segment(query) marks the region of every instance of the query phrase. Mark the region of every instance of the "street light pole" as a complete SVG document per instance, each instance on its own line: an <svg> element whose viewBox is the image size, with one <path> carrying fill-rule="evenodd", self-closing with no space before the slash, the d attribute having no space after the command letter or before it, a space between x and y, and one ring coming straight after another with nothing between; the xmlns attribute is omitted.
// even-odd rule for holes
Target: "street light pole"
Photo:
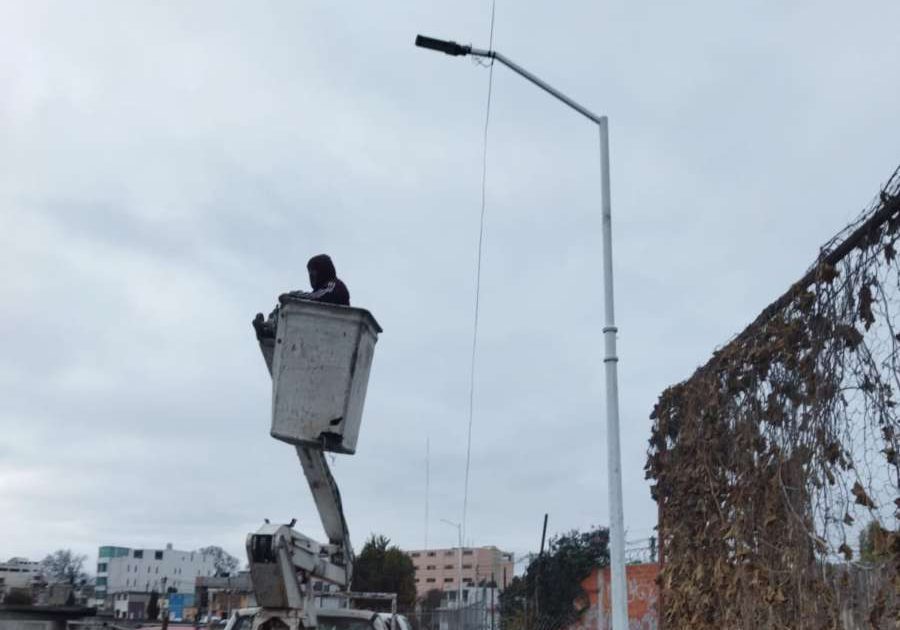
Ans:
<svg viewBox="0 0 900 630"><path fill-rule="evenodd" d="M618 330L615 324L612 255L611 209L608 123L607 116L598 116L498 52L419 35L416 39L416 46L441 52L453 56L469 55L494 59L562 102L596 124L599 132L601 171L601 189L604 302L604 361L608 444L608 490L609 496L612 630L627 630L627 599L624 554L624 520L620 444L616 335Z"/></svg>
<svg viewBox="0 0 900 630"><path fill-rule="evenodd" d="M457 614L458 626L457 630L463 630L462 623L462 561L463 556L462 543L462 524L445 519L441 519L442 522L457 528L458 537L457 572Z"/></svg>

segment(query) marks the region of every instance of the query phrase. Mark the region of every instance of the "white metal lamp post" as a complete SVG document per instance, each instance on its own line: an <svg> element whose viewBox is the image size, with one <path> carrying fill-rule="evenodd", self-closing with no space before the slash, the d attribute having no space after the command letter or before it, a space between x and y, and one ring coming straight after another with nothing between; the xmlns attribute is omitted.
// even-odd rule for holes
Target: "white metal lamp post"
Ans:
<svg viewBox="0 0 900 630"><path fill-rule="evenodd" d="M603 330L605 351L604 359L608 440L608 482L610 521L611 598L613 630L627 630L627 599L624 554L624 521L622 489L620 443L616 339L617 329L615 323L612 260L611 209L609 155L608 122L607 116L598 116L532 74L497 51L478 49L451 41L440 40L420 35L415 39L416 46L445 53L452 56L462 56L469 55L496 60L575 110L598 126L601 164L601 193L602 215L604 306L605 317Z"/></svg>
<svg viewBox="0 0 900 630"><path fill-rule="evenodd" d="M462 537L462 524L445 519L441 519L442 522L457 528L458 538L457 571L457 610L458 630L463 630L462 625L462 594L463 590L462 583L462 564L463 560Z"/></svg>

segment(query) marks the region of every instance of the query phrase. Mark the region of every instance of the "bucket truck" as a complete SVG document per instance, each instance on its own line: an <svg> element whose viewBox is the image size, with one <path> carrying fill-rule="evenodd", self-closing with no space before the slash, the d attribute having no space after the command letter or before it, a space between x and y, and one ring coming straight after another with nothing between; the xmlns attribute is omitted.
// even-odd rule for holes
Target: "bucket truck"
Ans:
<svg viewBox="0 0 900 630"><path fill-rule="evenodd" d="M257 608L235 611L224 630L409 630L408 621L396 613L396 597L389 594L355 594L350 592L354 557L339 490L326 459L325 452L354 454L374 349L381 328L368 310L320 303L282 296L274 338L260 338L260 347L273 382L271 436L294 446L329 542L323 544L294 529L295 520L285 525L266 522L246 539L246 549ZM392 615L353 609L352 602L363 595L367 599L392 599ZM322 606L323 599L345 599L345 607ZM337 586L337 592L321 592L322 583Z"/></svg>

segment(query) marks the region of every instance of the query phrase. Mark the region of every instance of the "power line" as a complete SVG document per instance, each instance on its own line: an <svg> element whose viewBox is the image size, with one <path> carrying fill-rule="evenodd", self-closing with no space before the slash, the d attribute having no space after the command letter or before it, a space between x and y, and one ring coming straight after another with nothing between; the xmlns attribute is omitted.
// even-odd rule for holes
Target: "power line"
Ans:
<svg viewBox="0 0 900 630"><path fill-rule="evenodd" d="M468 420L463 512L461 521L463 544L465 544L465 531L467 518L468 496L470 472L472 431L474 411L475 370L476 364L480 300L481 272L486 202L487 144L492 94L493 74L493 59L489 66L489 75L483 138L483 148L481 194L481 204L476 269L476 283L470 371ZM493 48L496 0L493 0L491 10L489 48Z"/></svg>

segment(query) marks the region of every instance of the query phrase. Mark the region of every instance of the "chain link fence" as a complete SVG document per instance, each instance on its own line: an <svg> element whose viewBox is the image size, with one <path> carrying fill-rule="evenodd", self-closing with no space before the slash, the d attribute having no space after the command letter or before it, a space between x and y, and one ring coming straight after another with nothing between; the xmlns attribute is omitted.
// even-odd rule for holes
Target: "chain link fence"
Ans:
<svg viewBox="0 0 900 630"><path fill-rule="evenodd" d="M684 382L664 390L651 416L654 422L646 468L660 512L662 628L728 629L783 628L896 628L900 622L900 537L897 530L900 507L900 416L900 260L897 255L900 220L900 178L896 171L863 215L824 246L817 261L802 278Z"/></svg>

